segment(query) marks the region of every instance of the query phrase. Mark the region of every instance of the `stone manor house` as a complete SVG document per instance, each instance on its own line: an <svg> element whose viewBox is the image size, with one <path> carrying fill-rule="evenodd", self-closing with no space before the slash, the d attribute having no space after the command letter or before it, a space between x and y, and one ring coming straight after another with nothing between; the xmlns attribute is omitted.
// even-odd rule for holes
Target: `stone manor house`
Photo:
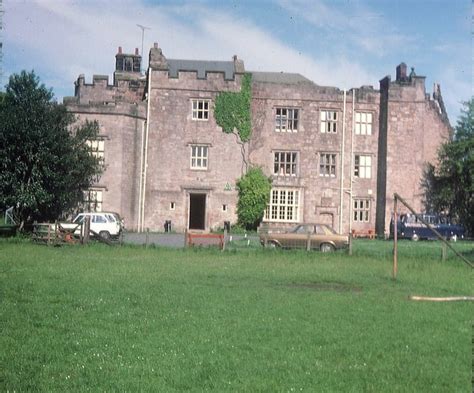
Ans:
<svg viewBox="0 0 474 393"><path fill-rule="evenodd" d="M273 183L264 221L279 227L300 222L326 222L341 232L375 230L380 237L388 231L393 202L393 193L397 192L419 211L423 211L420 181L425 163L434 162L438 146L453 135L438 85L430 95L425 91L425 77L416 75L413 68L409 74L404 62L397 66L395 81L389 75L381 79L379 89L363 86L346 91L314 83L300 74L271 72L252 72L252 138L242 147L236 135L224 133L216 123L213 113L216 96L223 91L239 92L243 76L246 72L243 61L234 56L231 61L204 61L167 59L156 43L149 53L149 68L142 74L142 58L137 48L133 54L125 54L119 46L112 85L104 75L94 75L91 84L81 74L75 83L75 95L64 99L65 106L81 120L97 120L101 126L99 140L90 141L92 153L104 160L105 171L93 188L85 192L87 209L119 212L125 219L127 228L135 230L163 230L166 221L171 221L172 230L207 230L224 226L225 220L235 224L237 198L236 181L243 174L246 164L261 166Z"/></svg>

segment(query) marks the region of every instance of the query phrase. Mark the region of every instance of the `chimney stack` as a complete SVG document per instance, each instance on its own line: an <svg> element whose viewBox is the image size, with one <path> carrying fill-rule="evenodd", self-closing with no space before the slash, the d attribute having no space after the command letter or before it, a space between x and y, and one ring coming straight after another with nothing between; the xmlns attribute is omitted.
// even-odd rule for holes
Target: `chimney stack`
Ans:
<svg viewBox="0 0 474 393"><path fill-rule="evenodd" d="M158 49L158 47L159 47L157 42L155 42L153 47L155 48L153 49Z"/></svg>
<svg viewBox="0 0 474 393"><path fill-rule="evenodd" d="M396 67L396 81L399 82L406 82L407 80L407 65L403 62Z"/></svg>
<svg viewBox="0 0 474 393"><path fill-rule="evenodd" d="M122 54L122 48L120 45L118 48L118 54Z"/></svg>
<svg viewBox="0 0 474 393"><path fill-rule="evenodd" d="M139 54L139 49L137 48L135 48L135 55L138 56Z"/></svg>

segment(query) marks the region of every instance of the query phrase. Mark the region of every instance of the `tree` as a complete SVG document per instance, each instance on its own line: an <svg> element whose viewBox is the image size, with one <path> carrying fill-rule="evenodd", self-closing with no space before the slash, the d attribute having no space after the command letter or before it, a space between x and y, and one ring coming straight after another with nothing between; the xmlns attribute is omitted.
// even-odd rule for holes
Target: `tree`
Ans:
<svg viewBox="0 0 474 393"><path fill-rule="evenodd" d="M98 126L97 122L90 122L74 127L75 118L61 105L54 101L52 91L41 84L35 72L23 72L11 76L4 95L0 102L0 207L4 208L14 206L21 226L34 220L53 220L59 218L61 214L76 206L83 199L83 191L91 186L97 175L101 173L101 164L98 159L91 155L86 141L97 138Z"/></svg>
<svg viewBox="0 0 474 393"><path fill-rule="evenodd" d="M257 167L252 167L238 180L237 185L239 196L237 207L238 223L246 229L256 229L261 221L263 217L265 209L269 200L271 186L271 182L269 178L265 176L261 168Z"/></svg>
<svg viewBox="0 0 474 393"><path fill-rule="evenodd" d="M430 164L426 167L422 183L425 199L425 207L427 211L445 212L452 218L456 219L468 230L470 234L474 234L474 96L469 102L465 103L457 123L453 140L442 145L438 152L438 165L434 166Z"/></svg>

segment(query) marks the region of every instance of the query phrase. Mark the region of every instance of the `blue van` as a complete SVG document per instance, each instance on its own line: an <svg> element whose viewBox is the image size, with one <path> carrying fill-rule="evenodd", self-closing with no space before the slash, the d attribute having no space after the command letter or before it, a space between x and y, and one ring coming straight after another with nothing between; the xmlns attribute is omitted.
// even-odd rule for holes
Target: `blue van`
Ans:
<svg viewBox="0 0 474 393"><path fill-rule="evenodd" d="M444 237L449 240L463 239L465 235L465 229L460 225L452 223L447 217L430 214L424 214L416 215L408 213L408 214L400 214L397 225L398 238L409 239L416 241L421 239L432 240L438 239L437 238L436 234L423 224L420 218L427 222ZM393 237L393 216L390 225L390 236Z"/></svg>

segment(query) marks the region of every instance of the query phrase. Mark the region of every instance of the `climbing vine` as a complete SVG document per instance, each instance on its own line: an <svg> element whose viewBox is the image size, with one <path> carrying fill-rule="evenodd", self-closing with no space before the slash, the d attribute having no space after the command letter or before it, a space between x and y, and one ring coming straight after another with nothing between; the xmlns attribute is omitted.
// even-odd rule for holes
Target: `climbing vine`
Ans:
<svg viewBox="0 0 474 393"><path fill-rule="evenodd" d="M242 79L241 92L222 92L216 97L214 113L215 120L225 133L237 133L242 143L246 143L250 138L251 134L251 82L252 78L250 73L245 73Z"/></svg>

